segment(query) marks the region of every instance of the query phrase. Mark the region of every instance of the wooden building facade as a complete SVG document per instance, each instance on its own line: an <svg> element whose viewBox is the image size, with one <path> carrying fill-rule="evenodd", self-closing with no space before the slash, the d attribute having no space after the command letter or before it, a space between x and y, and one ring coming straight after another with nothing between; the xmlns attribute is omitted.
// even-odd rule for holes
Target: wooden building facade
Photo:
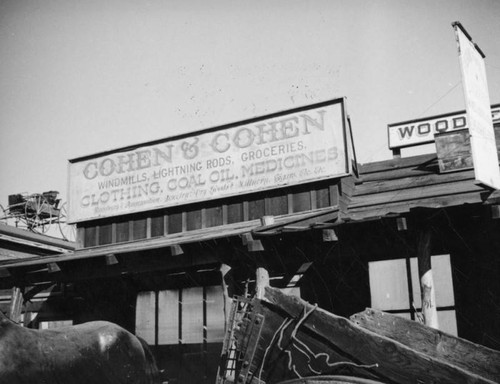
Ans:
<svg viewBox="0 0 500 384"><path fill-rule="evenodd" d="M79 244L74 252L3 261L1 267L7 273L0 280L0 288L55 285L61 293L48 298L43 308L26 301L24 311L44 311L44 320L82 322L98 319L115 322L141 336L152 346L161 369L165 369L170 383L214 383L231 296L251 294L255 290L256 268L265 268L269 273L271 285L300 296L304 299L338 315L348 317L370 306L413 319L419 318L421 308L418 260L426 253L430 256L434 276L438 317L442 330L495 349L500 349L500 258L500 194L476 184L473 169L459 169L452 173L442 172L437 153L365 164L342 175L207 200L81 221L77 224Z"/></svg>

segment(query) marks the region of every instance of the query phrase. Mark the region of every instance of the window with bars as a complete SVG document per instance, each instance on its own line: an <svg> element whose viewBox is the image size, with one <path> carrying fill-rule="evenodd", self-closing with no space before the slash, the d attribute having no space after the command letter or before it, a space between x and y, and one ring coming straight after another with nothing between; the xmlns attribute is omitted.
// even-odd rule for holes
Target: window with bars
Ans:
<svg viewBox="0 0 500 384"><path fill-rule="evenodd" d="M182 289L140 292L137 297L136 308L136 334L144 339L151 345L191 344L221 342L224 337L224 331L225 323L223 290L221 286L210 286L206 287L195 287Z"/></svg>
<svg viewBox="0 0 500 384"><path fill-rule="evenodd" d="M417 258L378 261L369 263L369 273L371 296L371 307L393 313L408 318L414 318L414 309L421 311L421 298ZM434 280L438 318L440 330L456 336L457 330L455 304L450 259L450 255L437 255L431 257L431 262Z"/></svg>

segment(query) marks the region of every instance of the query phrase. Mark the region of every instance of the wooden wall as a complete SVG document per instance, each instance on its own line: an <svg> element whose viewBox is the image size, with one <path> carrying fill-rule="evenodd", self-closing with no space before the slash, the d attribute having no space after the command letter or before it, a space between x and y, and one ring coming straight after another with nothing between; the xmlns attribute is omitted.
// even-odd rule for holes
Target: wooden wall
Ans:
<svg viewBox="0 0 500 384"><path fill-rule="evenodd" d="M130 215L111 218L84 223L78 226L79 234L84 248L149 238L252 220L259 219L263 216L269 215L276 216L334 206L338 205L342 198L341 184L339 180L328 180L304 185L224 199ZM344 188L350 184L342 183Z"/></svg>

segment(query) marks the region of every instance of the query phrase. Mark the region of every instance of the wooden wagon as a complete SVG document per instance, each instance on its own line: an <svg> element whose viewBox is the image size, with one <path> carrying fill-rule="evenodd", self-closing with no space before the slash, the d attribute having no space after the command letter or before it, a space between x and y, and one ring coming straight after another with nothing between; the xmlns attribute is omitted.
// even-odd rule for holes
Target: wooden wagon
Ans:
<svg viewBox="0 0 500 384"><path fill-rule="evenodd" d="M408 320L372 309L368 309L347 319L325 311L298 298L286 295L277 289L266 288L264 300L239 298L234 301L230 324L223 346L222 356L217 378L217 384L237 383L242 384L280 383L284 384L369 383L500 383L500 352L478 345L431 328L417 322Z"/></svg>
<svg viewBox="0 0 500 384"><path fill-rule="evenodd" d="M8 200L8 206L5 208L0 205L0 220L9 225L29 230L36 233L46 234L53 225L56 229L65 240L72 241L75 239L75 229L73 225L69 225L67 221L67 210L66 203L61 203L57 191L46 191L48 192L30 194L24 193L9 195Z"/></svg>

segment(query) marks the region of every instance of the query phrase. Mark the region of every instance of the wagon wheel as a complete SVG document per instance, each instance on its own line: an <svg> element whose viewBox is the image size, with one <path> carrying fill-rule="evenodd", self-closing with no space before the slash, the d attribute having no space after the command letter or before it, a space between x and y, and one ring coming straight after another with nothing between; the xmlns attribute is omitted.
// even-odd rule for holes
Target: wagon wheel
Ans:
<svg viewBox="0 0 500 384"><path fill-rule="evenodd" d="M43 195L39 194L34 194L27 197L25 205L25 212L24 220L26 221L28 229L36 233L43 233L47 232L53 220L53 214L51 206Z"/></svg>
<svg viewBox="0 0 500 384"><path fill-rule="evenodd" d="M76 238L76 226L68 223L67 220L67 204L65 201L59 209L59 215L57 220L60 232L64 240L75 242Z"/></svg>

